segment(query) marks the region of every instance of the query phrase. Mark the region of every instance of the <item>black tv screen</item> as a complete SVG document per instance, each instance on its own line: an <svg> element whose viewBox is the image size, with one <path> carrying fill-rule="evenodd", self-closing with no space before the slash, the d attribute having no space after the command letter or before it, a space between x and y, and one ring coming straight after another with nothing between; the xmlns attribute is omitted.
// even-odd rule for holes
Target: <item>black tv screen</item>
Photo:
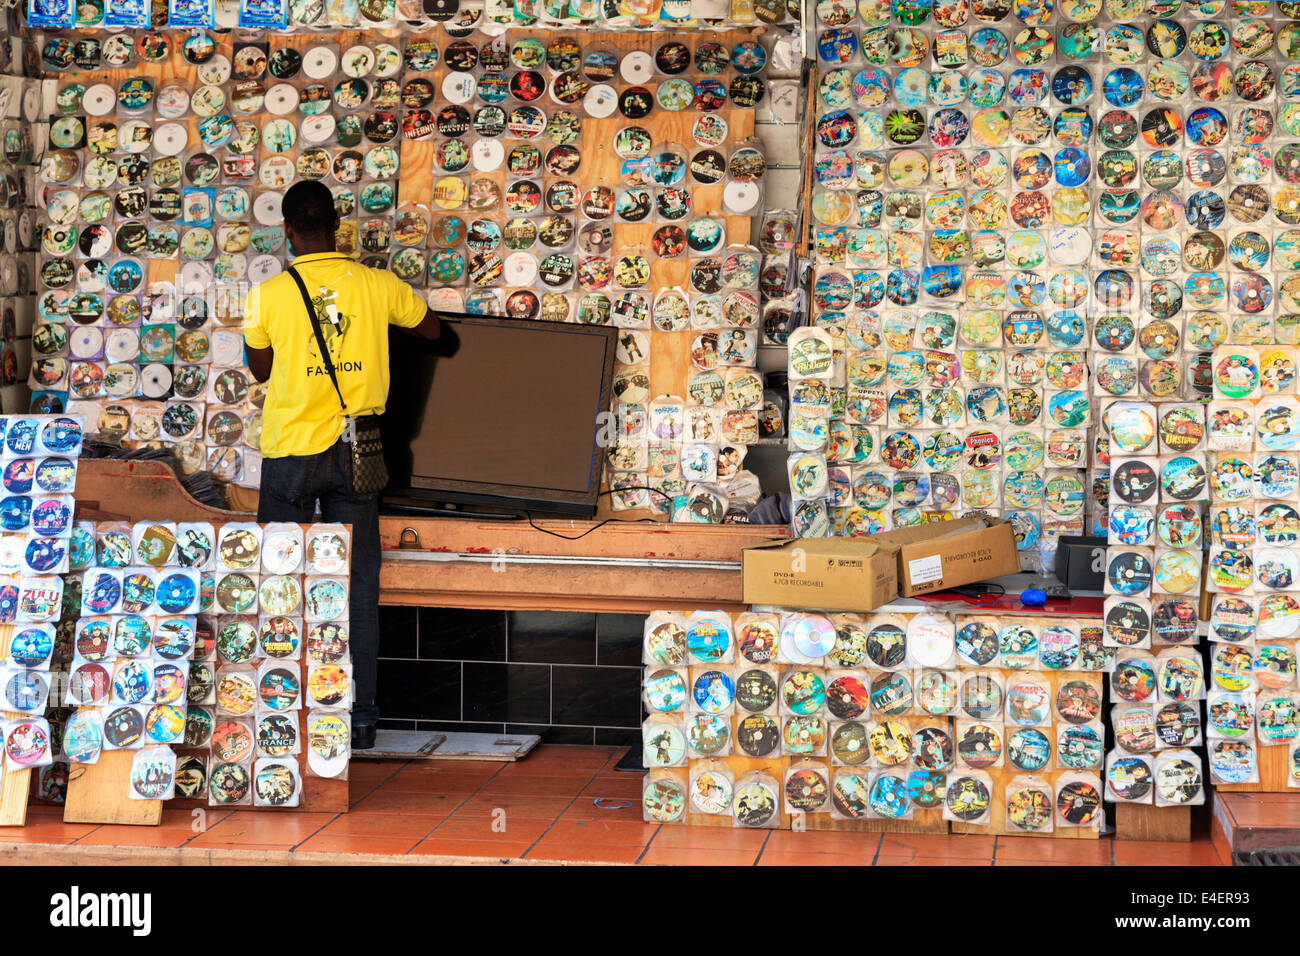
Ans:
<svg viewBox="0 0 1300 956"><path fill-rule="evenodd" d="M385 457L390 479L386 495L589 516L595 513L601 480L602 451L598 439L601 415L608 410L617 330L610 327L439 314L446 330L441 341L427 342L394 330L390 333L390 389L383 426Z"/></svg>

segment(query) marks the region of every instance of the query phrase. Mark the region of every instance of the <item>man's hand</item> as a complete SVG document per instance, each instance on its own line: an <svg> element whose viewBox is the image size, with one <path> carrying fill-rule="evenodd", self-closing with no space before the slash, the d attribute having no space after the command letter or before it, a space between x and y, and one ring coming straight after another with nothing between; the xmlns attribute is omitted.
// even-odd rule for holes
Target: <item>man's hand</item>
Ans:
<svg viewBox="0 0 1300 956"><path fill-rule="evenodd" d="M426 310L426 315L419 325L405 330L409 334L428 340L435 340L439 338L442 332L441 322L431 308Z"/></svg>
<svg viewBox="0 0 1300 956"><path fill-rule="evenodd" d="M245 342L245 350L248 366L257 382L265 383L271 375L274 355L272 348L256 349L249 346Z"/></svg>

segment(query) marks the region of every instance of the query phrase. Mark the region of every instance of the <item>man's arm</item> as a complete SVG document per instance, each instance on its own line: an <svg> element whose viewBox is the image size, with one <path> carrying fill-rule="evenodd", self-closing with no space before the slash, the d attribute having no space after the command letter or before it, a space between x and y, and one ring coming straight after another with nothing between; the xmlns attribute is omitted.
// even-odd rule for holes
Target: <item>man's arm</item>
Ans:
<svg viewBox="0 0 1300 956"><path fill-rule="evenodd" d="M260 286L254 285L249 291L245 304L243 323L243 332L246 361L251 372L258 383L265 383L271 375L273 362L273 350L271 340L263 321L261 313Z"/></svg>
<svg viewBox="0 0 1300 956"><path fill-rule="evenodd" d="M254 348L245 343L245 350L249 369L258 383L265 383L271 375L274 355L272 347L260 348Z"/></svg>
<svg viewBox="0 0 1300 956"><path fill-rule="evenodd" d="M420 323L413 327L403 328L402 330L417 337L428 340L435 340L440 337L442 330L440 321L432 308L426 310L426 314ZM267 369L269 374L270 365L268 357Z"/></svg>

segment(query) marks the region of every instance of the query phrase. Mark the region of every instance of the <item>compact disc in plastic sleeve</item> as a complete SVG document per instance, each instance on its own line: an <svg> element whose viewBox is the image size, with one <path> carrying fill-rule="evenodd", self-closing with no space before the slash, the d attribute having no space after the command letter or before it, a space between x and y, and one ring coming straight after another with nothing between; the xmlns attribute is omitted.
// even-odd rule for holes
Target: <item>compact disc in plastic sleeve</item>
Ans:
<svg viewBox="0 0 1300 956"><path fill-rule="evenodd" d="M323 777L335 777L347 769L349 755L350 727L346 716L330 713L310 712L306 723L308 765L312 772Z"/></svg>
<svg viewBox="0 0 1300 956"><path fill-rule="evenodd" d="M167 365L159 364L145 365L141 370L140 383L142 395L147 398L157 399L165 397L171 389L173 378L171 370Z"/></svg>
<svg viewBox="0 0 1300 956"><path fill-rule="evenodd" d="M69 333L69 351L71 356L76 359L89 360L96 358L102 353L104 346L104 339L102 331L95 327L83 327L72 328Z"/></svg>
<svg viewBox="0 0 1300 956"><path fill-rule="evenodd" d="M202 417L199 407L181 402L169 403L162 416L161 425L163 434L169 439L175 441L183 441L197 435L202 422Z"/></svg>
<svg viewBox="0 0 1300 956"><path fill-rule="evenodd" d="M442 94L447 101L453 104L464 104L471 100L477 88L477 83L473 75L469 73L453 71L448 73L443 79L441 86Z"/></svg>
<svg viewBox="0 0 1300 956"><path fill-rule="evenodd" d="M338 56L330 47L314 47L306 52L303 57L303 73L311 79L320 80L330 77L337 70L339 61Z"/></svg>
<svg viewBox="0 0 1300 956"><path fill-rule="evenodd" d="M310 143L319 144L327 142L334 136L338 129L336 118L331 114L325 113L304 118L301 125L301 133L303 140Z"/></svg>
<svg viewBox="0 0 1300 956"><path fill-rule="evenodd" d="M504 146L498 141L494 139L484 139L474 142L471 148L471 155L473 164L476 170L487 172L498 169L504 160L505 156Z"/></svg>
<svg viewBox="0 0 1300 956"><path fill-rule="evenodd" d="M262 282L281 272L281 262L276 256L265 254L256 257L248 264L248 278L254 282Z"/></svg>
<svg viewBox="0 0 1300 956"><path fill-rule="evenodd" d="M503 267L503 277L507 284L513 286L529 286L537 279L538 270L536 258L527 252L518 252L509 256L505 261Z"/></svg>
<svg viewBox="0 0 1300 956"><path fill-rule="evenodd" d="M182 86L174 84L162 88L158 91L155 103L155 109L158 115L165 119L177 119L186 115L190 107L190 93Z"/></svg>
<svg viewBox="0 0 1300 956"><path fill-rule="evenodd" d="M811 659L822 658L835 646L836 634L834 627L826 618L814 616L800 618L795 624L793 630L794 645L802 654Z"/></svg>
<svg viewBox="0 0 1300 956"><path fill-rule="evenodd" d="M32 122L36 121L41 114L41 92L37 85L33 84L28 86L23 92L21 100L21 112L24 118Z"/></svg>
<svg viewBox="0 0 1300 956"><path fill-rule="evenodd" d="M300 100L300 95L297 88L287 83L278 83L268 89L265 95L265 108L267 112L277 116L285 116L294 112L298 107Z"/></svg>
<svg viewBox="0 0 1300 956"><path fill-rule="evenodd" d="M113 398L124 398L131 397L137 394L139 390L139 371L137 366L129 361L111 364L105 369L103 383L106 394ZM129 429L129 417L125 426Z"/></svg>
<svg viewBox="0 0 1300 956"><path fill-rule="evenodd" d="M283 195L277 192L268 192L260 194L253 202L253 214L256 220L264 225L274 225L282 222L281 207Z"/></svg>
<svg viewBox="0 0 1300 956"><path fill-rule="evenodd" d="M238 329L216 329L211 337L212 363L218 366L235 366L241 364L243 352L242 335Z"/></svg>
<svg viewBox="0 0 1300 956"><path fill-rule="evenodd" d="M153 147L160 156L173 156L180 155L185 149L188 142L188 132L186 127L178 123L164 123L153 132Z"/></svg>
<svg viewBox="0 0 1300 956"><path fill-rule="evenodd" d="M185 264L180 271L180 285L186 292L196 292L210 287L214 281L214 273L210 263L203 261L193 261Z"/></svg>
<svg viewBox="0 0 1300 956"><path fill-rule="evenodd" d="M115 91L110 85L101 83L88 87L82 97L82 107L87 114L93 116L107 116L114 111L117 101L117 95Z"/></svg>
<svg viewBox="0 0 1300 956"><path fill-rule="evenodd" d="M602 119L613 115L618 105L618 95L613 87L603 84L596 84L589 89L583 100L585 112L594 118Z"/></svg>
<svg viewBox="0 0 1300 956"><path fill-rule="evenodd" d="M726 185L723 192L723 202L726 209L734 214L743 215L752 213L758 206L761 198L762 192L757 183L732 181Z"/></svg>
<svg viewBox="0 0 1300 956"><path fill-rule="evenodd" d="M651 54L645 51L633 51L623 57L620 64L620 74L623 80L630 84L641 84L651 79L654 74L655 64Z"/></svg>
<svg viewBox="0 0 1300 956"><path fill-rule="evenodd" d="M205 84L214 85L221 85L230 79L232 68L230 59L223 54L217 54L199 67L198 74L200 81Z"/></svg>
<svg viewBox="0 0 1300 956"><path fill-rule="evenodd" d="M1075 265L1085 263L1092 249L1092 239L1087 229L1073 226L1055 230L1050 234L1049 249L1052 260L1060 264Z"/></svg>
<svg viewBox="0 0 1300 956"><path fill-rule="evenodd" d="M907 637L908 650L915 662L922 667L939 667L947 663L953 655L955 644L951 626L945 628L942 624L928 618L923 619L917 618L909 629Z"/></svg>

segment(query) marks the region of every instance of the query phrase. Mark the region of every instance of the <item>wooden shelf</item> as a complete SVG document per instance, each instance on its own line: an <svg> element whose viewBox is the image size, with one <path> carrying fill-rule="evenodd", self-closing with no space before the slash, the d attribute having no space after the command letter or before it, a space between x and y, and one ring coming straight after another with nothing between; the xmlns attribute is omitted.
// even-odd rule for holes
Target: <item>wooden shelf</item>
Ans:
<svg viewBox="0 0 1300 956"><path fill-rule="evenodd" d="M461 518L385 517L381 519L381 537L385 551L381 574L381 604L477 608L632 613L646 613L658 609L696 610L703 607L743 611L740 559L742 549L789 533L785 526L747 525L700 525L562 520L500 522ZM412 529L419 535L419 549L398 548L404 529Z"/></svg>

